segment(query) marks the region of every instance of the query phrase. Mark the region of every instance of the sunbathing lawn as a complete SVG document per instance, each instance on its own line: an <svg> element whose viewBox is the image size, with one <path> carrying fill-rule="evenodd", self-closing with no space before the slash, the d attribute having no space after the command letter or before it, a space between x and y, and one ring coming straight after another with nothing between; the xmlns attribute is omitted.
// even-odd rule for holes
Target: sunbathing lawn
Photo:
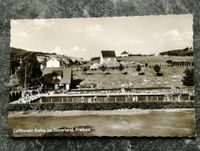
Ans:
<svg viewBox="0 0 200 151"><path fill-rule="evenodd" d="M82 80L81 85L93 83L94 83L98 84L96 88L118 88L122 86L126 86L145 87L160 87L158 86L164 87L162 86L170 87L183 86L182 83L183 73L186 68L187 67L163 67L162 69L161 67L161 72L165 75L161 77L155 76L155 71L151 68L144 68L145 75L141 75L139 76L135 68L127 68L123 69L129 74L123 76L122 72L116 69L114 70L107 70L104 72L100 70L94 71L89 71L89 74L85 73L81 71L74 71L74 78L77 79L84 79ZM108 72L111 74L106 74L104 73Z"/></svg>

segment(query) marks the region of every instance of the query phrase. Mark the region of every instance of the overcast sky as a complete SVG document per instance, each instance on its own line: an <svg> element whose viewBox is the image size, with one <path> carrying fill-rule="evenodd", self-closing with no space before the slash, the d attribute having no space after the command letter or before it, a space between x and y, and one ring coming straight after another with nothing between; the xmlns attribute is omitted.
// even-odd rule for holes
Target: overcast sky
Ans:
<svg viewBox="0 0 200 151"><path fill-rule="evenodd" d="M129 17L94 18L87 18L65 19L40 19L18 20L11 20L11 47L22 48L30 51L53 52L75 57L80 57L88 59L95 56L99 56L101 50L115 50L117 55L118 55L125 50L131 53L151 54L163 51L188 47L192 47L192 15L171 15L163 16L158 16Z"/></svg>

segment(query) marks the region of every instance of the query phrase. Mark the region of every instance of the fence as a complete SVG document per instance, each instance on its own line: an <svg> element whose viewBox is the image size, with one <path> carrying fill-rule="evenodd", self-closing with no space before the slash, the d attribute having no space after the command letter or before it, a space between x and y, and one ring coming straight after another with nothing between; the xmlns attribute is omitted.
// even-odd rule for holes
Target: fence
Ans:
<svg viewBox="0 0 200 151"><path fill-rule="evenodd" d="M49 96L41 97L39 101L38 99L38 102L43 103L117 103L136 102L181 102L194 101L194 95L192 94L141 94L135 95L137 94L131 95L133 94L119 95L98 95L92 94L94 95L82 95L64 96Z"/></svg>

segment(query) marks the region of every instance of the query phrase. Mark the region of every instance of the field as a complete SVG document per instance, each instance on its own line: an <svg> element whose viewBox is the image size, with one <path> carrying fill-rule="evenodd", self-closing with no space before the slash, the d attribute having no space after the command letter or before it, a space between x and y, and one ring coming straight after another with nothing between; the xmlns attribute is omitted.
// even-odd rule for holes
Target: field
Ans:
<svg viewBox="0 0 200 151"><path fill-rule="evenodd" d="M120 57L119 59L122 61L130 62L133 61L138 62L144 64L146 63L151 64L163 62L164 64L167 60L180 61L184 61L193 62L193 57L189 56L181 57L183 56L131 56L127 57Z"/></svg>
<svg viewBox="0 0 200 151"><path fill-rule="evenodd" d="M96 83L96 88L117 88L125 86L146 87L152 87L157 86L155 87L163 86L170 87L183 86L182 83L183 73L185 69L185 67L166 67L161 69L161 70L164 75L161 77L155 76L155 71L151 68L146 68L144 69L145 75L140 75L139 77L138 73L135 68L129 68L125 69L127 73L126 75L122 74L122 72L116 69L114 70L108 70L104 72L99 70L97 71L92 71L88 74L81 71L75 71L73 76L79 79L84 79L81 84L84 86L84 85L88 85L91 83ZM110 74L106 74L107 71Z"/></svg>
<svg viewBox="0 0 200 151"><path fill-rule="evenodd" d="M48 111L34 112L23 114L23 112L9 112L9 132L11 136L19 137L24 136L130 136L175 136L182 137L186 136L195 137L195 109L154 109L148 110L136 109L124 110L102 111L62 111Z"/></svg>
<svg viewBox="0 0 200 151"><path fill-rule="evenodd" d="M81 81L81 86L86 87L87 87L95 83L96 88L116 88L128 86L143 87L157 87L161 86L172 87L176 87L183 86L182 84L182 80L184 71L187 67L183 66L179 66L169 67L161 66L161 71L164 75L161 77L156 76L153 67L143 67L143 72L144 70L145 75L141 75L139 76L137 70L136 72L136 67L132 66L130 66L133 61L137 63L145 64L146 63L151 64L155 64L166 63L167 60L186 61L192 62L193 57L170 57L158 56L160 57L154 56L134 56L130 57L124 57L120 58L122 64L127 64L127 67L122 71L117 70L119 69L108 69L104 71L104 72L100 70L83 72L84 71L78 71L74 70L73 73L73 77L76 79L83 79L82 83ZM127 74L123 73L127 72Z"/></svg>
<svg viewBox="0 0 200 151"><path fill-rule="evenodd" d="M136 67L132 66L131 67L131 62L144 64L146 63L151 64L155 64L166 63L167 60L180 61L187 61L191 62L193 61L193 57L178 57L172 56L174 57L154 56L132 56L130 57L124 57L120 58L122 64L126 64L128 66L122 71L117 70L119 69L112 69L114 70L108 69L104 71L104 72L100 70L83 72L84 71L78 71L74 70L73 73L73 77L76 79L83 79L82 83L81 81L81 86L87 86L91 84L96 84L96 88L116 88L128 86L143 87L156 87L163 86L170 87L183 86L182 84L182 80L184 71L187 67L182 66L178 66L170 67L161 66L161 71L164 75L161 77L156 76L153 67L143 67L143 72L144 70L145 75L141 75L139 76L137 70L136 72ZM127 72L127 74L123 73Z"/></svg>

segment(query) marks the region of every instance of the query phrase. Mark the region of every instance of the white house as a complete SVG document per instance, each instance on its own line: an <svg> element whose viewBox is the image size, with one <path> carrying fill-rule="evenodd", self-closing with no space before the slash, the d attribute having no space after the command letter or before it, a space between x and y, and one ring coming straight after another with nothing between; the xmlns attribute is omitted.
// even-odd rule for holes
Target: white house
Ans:
<svg viewBox="0 0 200 151"><path fill-rule="evenodd" d="M116 56L115 51L109 50L102 50L101 52L100 61L100 65L107 64L111 63L116 61Z"/></svg>
<svg viewBox="0 0 200 151"><path fill-rule="evenodd" d="M47 61L46 66L48 68L55 68L60 67L60 61L55 58L51 58L51 59Z"/></svg>
<svg viewBox="0 0 200 151"><path fill-rule="evenodd" d="M128 57L129 53L125 51L124 50L121 54L121 57Z"/></svg>
<svg viewBox="0 0 200 151"><path fill-rule="evenodd" d="M114 68L112 67L116 68L119 67L119 63L117 61L115 51L111 50L103 50L101 51L100 62L100 66L102 66L102 65L107 67L108 68Z"/></svg>

